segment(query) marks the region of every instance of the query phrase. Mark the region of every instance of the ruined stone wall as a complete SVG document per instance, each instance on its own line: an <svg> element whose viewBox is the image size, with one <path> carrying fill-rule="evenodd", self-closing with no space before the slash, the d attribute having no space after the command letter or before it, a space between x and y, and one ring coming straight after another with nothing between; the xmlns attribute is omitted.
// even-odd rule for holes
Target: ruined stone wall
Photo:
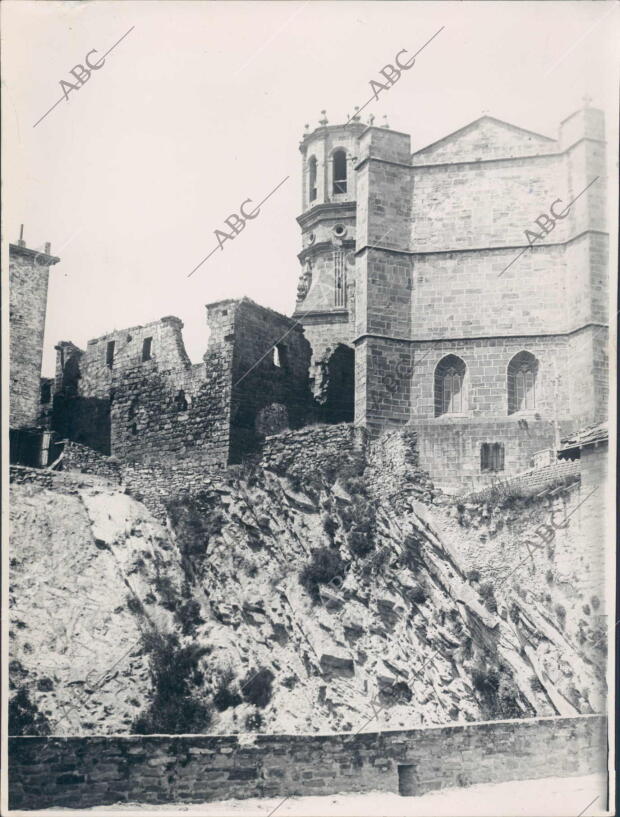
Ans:
<svg viewBox="0 0 620 817"><path fill-rule="evenodd" d="M408 425L401 429L387 431L369 442L367 455L368 463L367 480L373 495L384 501L394 500L398 497L405 495L426 500L432 499L434 486L428 474L420 465L417 444L417 432Z"/></svg>
<svg viewBox="0 0 620 817"><path fill-rule="evenodd" d="M40 382L49 272L51 266L60 260L45 253L38 253L23 246L9 244L9 303L10 347L10 381L9 385L10 403L9 423L11 428L33 427L37 425L40 411Z"/></svg>
<svg viewBox="0 0 620 817"><path fill-rule="evenodd" d="M208 470L199 462L194 462L190 459L174 460L167 464L148 463L126 463L122 465L122 479L126 492L145 505L159 521L164 522L166 518L166 502L180 496L190 496L205 491L216 490L221 484L221 474Z"/></svg>
<svg viewBox="0 0 620 817"><path fill-rule="evenodd" d="M77 471L83 473L96 474L117 483L121 481L121 470L119 462L103 455L88 447L71 441L65 441L62 450L62 458L58 466L65 471Z"/></svg>
<svg viewBox="0 0 620 817"><path fill-rule="evenodd" d="M234 350L231 377L231 438L229 458L230 463L239 463L245 454L257 451L261 440L260 427L260 412L273 405L284 407L289 428L296 429L312 419L312 403L308 377L311 353L310 345L304 336L303 327L297 322L244 298L237 302L230 301L210 306L210 314L228 311L230 319L231 340Z"/></svg>
<svg viewBox="0 0 620 817"><path fill-rule="evenodd" d="M349 424L314 426L267 437L263 444L260 459L258 463L261 467L280 473L284 473L292 469L303 474L316 473L323 469L333 468L349 459L364 458L364 444L363 431Z"/></svg>
<svg viewBox="0 0 620 817"><path fill-rule="evenodd" d="M503 781L592 774L606 770L606 717L595 715L491 722L374 733L323 735L259 735L242 739L238 736L141 736L45 738L9 737L9 805L14 809L63 807L80 808L130 801L149 803L201 802L232 798L280 797L348 792L380 791L416 795L437 789Z"/></svg>

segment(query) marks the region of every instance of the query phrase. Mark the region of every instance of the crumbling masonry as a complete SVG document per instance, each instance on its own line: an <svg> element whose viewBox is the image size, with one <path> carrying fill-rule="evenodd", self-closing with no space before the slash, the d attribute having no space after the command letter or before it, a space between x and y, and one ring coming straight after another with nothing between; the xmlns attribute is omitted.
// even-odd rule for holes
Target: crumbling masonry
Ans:
<svg viewBox="0 0 620 817"><path fill-rule="evenodd" d="M486 116L412 154L408 135L383 127L366 126L356 116L346 125L329 125L326 118L302 139L301 275L292 319L242 298L206 306L211 335L203 363L192 365L184 350L179 319L171 317L90 340L84 352L69 342L59 343L55 382L44 381L40 425L50 424L56 434L125 460L152 464L187 459L206 468L235 463L254 453L267 435L317 422L352 423L374 435L388 429L410 425L416 432L420 464L442 489L472 488L526 469L544 452L555 452L562 436L607 417L607 235L605 221L605 149L603 112L586 107L561 122L558 140ZM34 380L40 365L48 266L33 269L26 248L11 244L11 421L35 423ZM545 235L541 230L539 214L562 213ZM539 240L531 243L525 231L539 233Z"/></svg>

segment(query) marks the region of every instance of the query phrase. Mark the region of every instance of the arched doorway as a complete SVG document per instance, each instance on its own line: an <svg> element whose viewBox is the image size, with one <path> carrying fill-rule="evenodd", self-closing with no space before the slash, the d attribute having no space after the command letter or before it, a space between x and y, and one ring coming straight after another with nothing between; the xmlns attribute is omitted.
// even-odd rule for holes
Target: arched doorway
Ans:
<svg viewBox="0 0 620 817"><path fill-rule="evenodd" d="M354 374L355 354L353 349L340 343L328 359L325 365L323 378L326 385L324 392L325 397L322 408L323 422L330 423L354 422Z"/></svg>

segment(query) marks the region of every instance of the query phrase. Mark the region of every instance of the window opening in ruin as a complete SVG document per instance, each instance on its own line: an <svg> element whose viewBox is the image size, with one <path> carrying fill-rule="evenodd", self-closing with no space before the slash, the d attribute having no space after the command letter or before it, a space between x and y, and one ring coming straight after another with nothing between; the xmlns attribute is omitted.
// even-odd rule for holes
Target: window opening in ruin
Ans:
<svg viewBox="0 0 620 817"><path fill-rule="evenodd" d="M51 431L44 431L42 435L41 442L40 459L40 463L41 467L47 467L49 460L49 452L51 440Z"/></svg>
<svg viewBox="0 0 620 817"><path fill-rule="evenodd" d="M437 366L435 373L435 417L447 414L457 414L465 411L464 398L464 382L466 370L465 363L458 357L454 355L447 355Z"/></svg>
<svg viewBox="0 0 620 817"><path fill-rule="evenodd" d="M536 381L538 369L538 362L534 355L528 352L521 352L512 358L508 366L507 381L508 413L512 414L521 411L534 409L536 404Z"/></svg>
<svg viewBox="0 0 620 817"><path fill-rule="evenodd" d="M115 341L108 341L106 349L106 365L111 368L112 368L114 362L115 346Z"/></svg>
<svg viewBox="0 0 620 817"><path fill-rule="evenodd" d="M51 383L47 382L43 382L41 386L40 400L42 404L46 404L50 403L51 399Z"/></svg>
<svg viewBox="0 0 620 817"><path fill-rule="evenodd" d="M137 404L137 400L135 397L131 402L128 409L128 418L131 419L135 417L136 413Z"/></svg>
<svg viewBox="0 0 620 817"><path fill-rule="evenodd" d="M133 423L130 428L131 434L135 436L136 434L137 436L137 424L135 423Z"/></svg>
<svg viewBox="0 0 620 817"><path fill-rule="evenodd" d="M354 422L354 364L355 354L353 349L340 343L323 368L322 391L325 396L322 409L323 421L329 423Z"/></svg>
<svg viewBox="0 0 620 817"><path fill-rule="evenodd" d="M334 300L335 306L340 307L346 306L346 272L344 262L344 251L338 248L334 253L335 285L335 295Z"/></svg>
<svg viewBox="0 0 620 817"><path fill-rule="evenodd" d="M334 152L332 161L333 163L333 194L347 193L347 162L345 150L338 150Z"/></svg>
<svg viewBox="0 0 620 817"><path fill-rule="evenodd" d="M314 156L309 159L308 165L309 183L309 201L312 202L317 198L317 161Z"/></svg>
<svg viewBox="0 0 620 817"><path fill-rule="evenodd" d="M151 359L152 354L152 337L144 338L142 349L142 362L147 361Z"/></svg>
<svg viewBox="0 0 620 817"><path fill-rule="evenodd" d="M183 389L180 389L175 397L175 403L177 411L181 412L188 410L188 402Z"/></svg>
<svg viewBox="0 0 620 817"><path fill-rule="evenodd" d="M481 443L481 472L498 472L504 470L504 445L501 443Z"/></svg>
<svg viewBox="0 0 620 817"><path fill-rule="evenodd" d="M284 344L277 344L273 347L272 354L272 361L275 366L279 368L285 368L287 361L286 353L286 348Z"/></svg>

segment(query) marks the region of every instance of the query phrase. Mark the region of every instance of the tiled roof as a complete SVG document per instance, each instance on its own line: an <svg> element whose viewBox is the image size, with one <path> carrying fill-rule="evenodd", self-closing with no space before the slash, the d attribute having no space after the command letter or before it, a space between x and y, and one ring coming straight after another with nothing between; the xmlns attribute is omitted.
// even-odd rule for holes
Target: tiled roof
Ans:
<svg viewBox="0 0 620 817"><path fill-rule="evenodd" d="M579 448L608 440L608 430L607 421L581 429L577 432L561 440L560 452L568 451L572 449Z"/></svg>

